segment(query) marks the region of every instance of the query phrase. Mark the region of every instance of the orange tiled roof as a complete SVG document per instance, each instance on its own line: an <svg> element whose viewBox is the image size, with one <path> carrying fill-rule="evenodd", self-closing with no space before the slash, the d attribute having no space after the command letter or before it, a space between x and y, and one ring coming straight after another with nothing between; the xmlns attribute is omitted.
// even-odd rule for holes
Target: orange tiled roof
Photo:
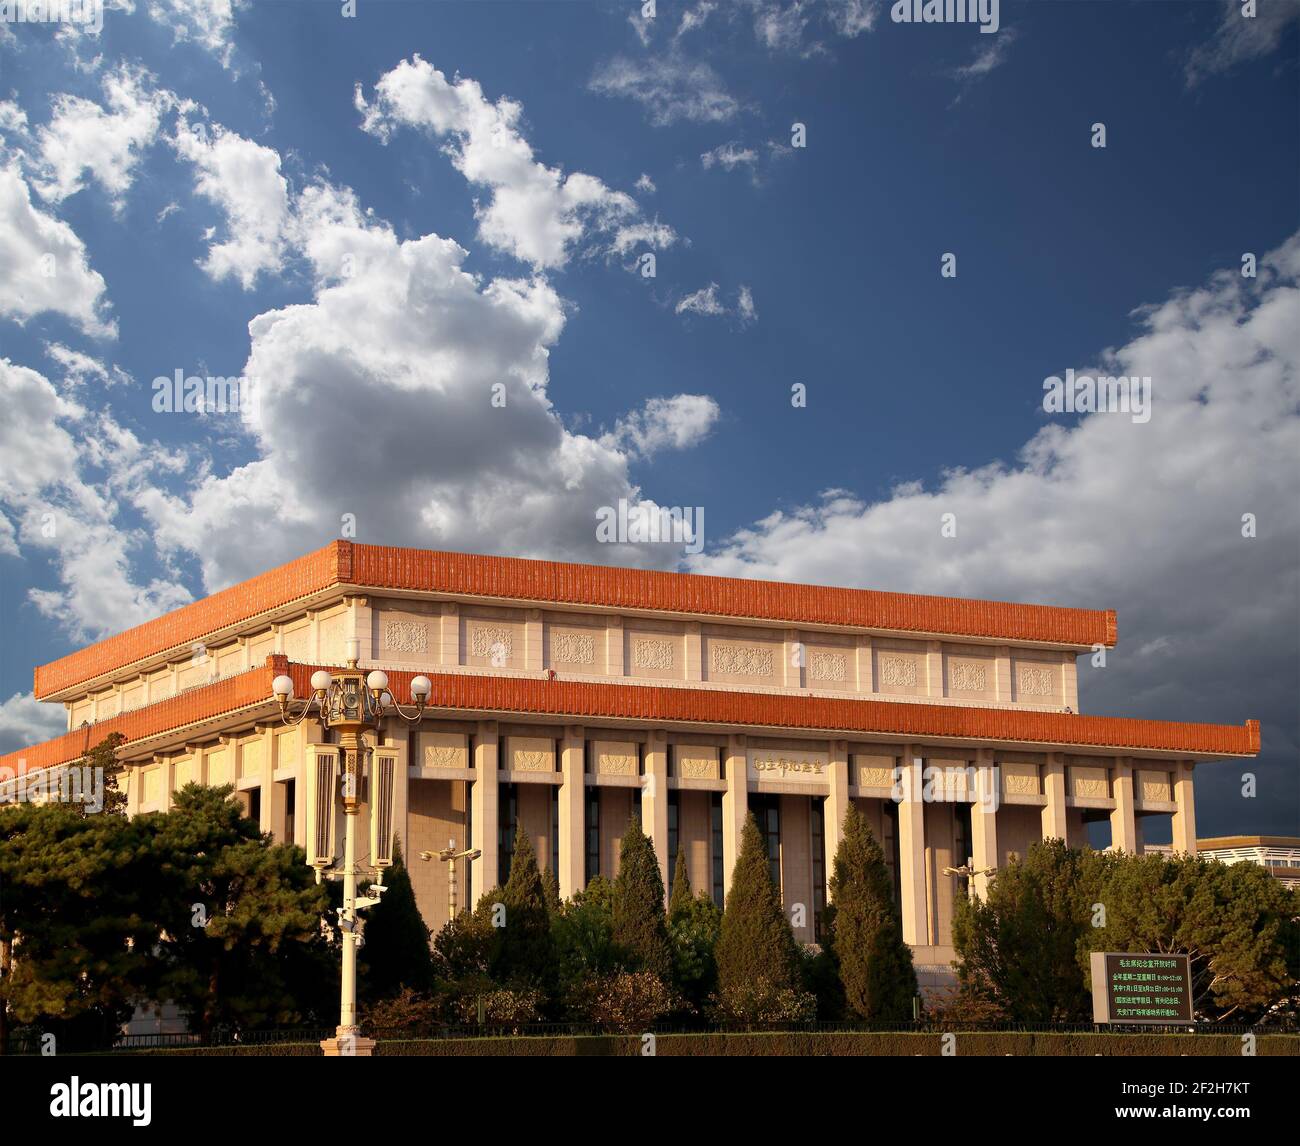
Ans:
<svg viewBox="0 0 1300 1146"><path fill-rule="evenodd" d="M1116 612L952 598L409 549L337 541L320 550L35 669L35 697L45 697L154 655L186 647L221 629L337 585L376 590L407 590L629 610L649 610L734 619L747 618L781 623L848 626L885 630L1080 646L1116 644Z"/></svg>
<svg viewBox="0 0 1300 1146"><path fill-rule="evenodd" d="M1234 726L858 699L765 694L621 683L596 683L456 673L430 675L438 710L555 716L578 722L592 718L781 729L812 729L844 735L885 735L901 739L954 738L1006 743L1156 751L1182 756L1252 756L1260 751L1259 721ZM314 666L288 662L283 656L272 656L266 666L174 697L0 758L0 766L19 772L79 759L85 749L117 730L133 742L267 701L273 676L286 670L294 678L296 695L306 696ZM398 697L409 700L410 672L389 671L390 684Z"/></svg>

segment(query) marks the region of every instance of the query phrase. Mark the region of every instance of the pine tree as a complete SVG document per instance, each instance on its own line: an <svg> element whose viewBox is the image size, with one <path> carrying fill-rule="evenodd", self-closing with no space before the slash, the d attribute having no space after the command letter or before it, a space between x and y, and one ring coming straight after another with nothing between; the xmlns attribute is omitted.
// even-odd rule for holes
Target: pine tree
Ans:
<svg viewBox="0 0 1300 1146"><path fill-rule="evenodd" d="M750 814L745 824L740 852L732 874L731 885L726 894L720 936L716 952L720 990L743 992L762 984L774 991L798 989L800 979L799 949L770 875L767 851L757 821Z"/></svg>
<svg viewBox="0 0 1300 1146"><path fill-rule="evenodd" d="M118 778L125 768L116 757L117 748L127 740L121 732L113 732L87 752L78 765L82 769L88 769L102 777L102 806L96 809L84 803L74 805L81 817L92 813L126 816L127 796L118 788Z"/></svg>
<svg viewBox="0 0 1300 1146"><path fill-rule="evenodd" d="M492 977L499 982L508 982L535 986L549 981L553 974L550 920L545 891L532 843L520 823L517 831L509 877L502 894L502 902L505 908L504 927L497 928L491 967Z"/></svg>
<svg viewBox="0 0 1300 1146"><path fill-rule="evenodd" d="M851 805L844 819L843 835L835 857L830 889L834 905L832 946L849 1012L870 1020L901 1023L911 1017L917 986L910 948L902 940L901 927L893 900L891 879L880 847L860 810Z"/></svg>
<svg viewBox="0 0 1300 1146"><path fill-rule="evenodd" d="M688 874L684 847L679 846L676 858L673 879L673 887L668 910L669 921L674 921L681 917L688 911L691 904L692 892Z"/></svg>
<svg viewBox="0 0 1300 1146"><path fill-rule="evenodd" d="M394 839L393 864L385 879L386 890L380 902L365 914L364 943L359 954L361 969L361 986L366 999L375 1000L396 996L404 986L420 992L432 986L432 962L429 943L429 931L419 910L408 871L403 861L400 840Z"/></svg>
<svg viewBox="0 0 1300 1146"><path fill-rule="evenodd" d="M647 969L666 981L673 970L664 904L664 889L657 858L650 840L642 831L639 820L632 817L622 841L619 872L614 884L613 905L613 939L628 961L630 970Z"/></svg>
<svg viewBox="0 0 1300 1146"><path fill-rule="evenodd" d="M551 867L547 867L542 873L542 878L546 902L549 913L553 920L560 910L561 902L557 873Z"/></svg>

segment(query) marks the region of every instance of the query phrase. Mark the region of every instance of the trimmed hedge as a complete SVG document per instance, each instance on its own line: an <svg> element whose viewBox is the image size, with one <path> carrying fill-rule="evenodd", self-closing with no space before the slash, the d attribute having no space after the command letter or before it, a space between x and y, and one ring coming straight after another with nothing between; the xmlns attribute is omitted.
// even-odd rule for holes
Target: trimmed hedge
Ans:
<svg viewBox="0 0 1300 1146"><path fill-rule="evenodd" d="M933 1033L893 1032L778 1032L766 1033L657 1034L655 1049L657 1056L940 1056L945 1035ZM1238 1057L1241 1053L1241 1038L1231 1035L1188 1035L1027 1032L957 1032L955 1049L958 1056L1011 1056ZM535 1057L636 1056L642 1054L641 1036L613 1035L557 1036L520 1036L504 1037L392 1040L378 1042L376 1056L422 1056L443 1057L504 1056ZM123 1053L147 1054L276 1057L316 1057L321 1053L317 1043L289 1043L246 1046L168 1048ZM1270 1057L1300 1055L1300 1035L1257 1035L1256 1054Z"/></svg>

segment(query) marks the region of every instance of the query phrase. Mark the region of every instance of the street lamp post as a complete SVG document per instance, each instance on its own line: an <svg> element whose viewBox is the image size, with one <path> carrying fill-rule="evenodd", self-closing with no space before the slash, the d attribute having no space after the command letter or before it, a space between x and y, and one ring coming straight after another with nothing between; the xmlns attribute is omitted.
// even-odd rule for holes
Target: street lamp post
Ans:
<svg viewBox="0 0 1300 1146"><path fill-rule="evenodd" d="M340 1021L334 1039L321 1042L327 1056L370 1055L374 1041L360 1037L356 1013L356 957L362 927L358 912L379 903L383 891L382 868L376 869L370 896L357 896L356 821L362 806L361 782L366 758L371 754L365 743L366 732L378 733L384 718L395 715L411 725L420 723L432 688L429 678L417 675L410 684L415 711L410 716L397 704L388 688L388 676L378 669L365 674L358 666L358 642L354 639L348 641L347 667L336 676L319 669L311 678L312 693L296 716L292 712L294 685L291 676L277 676L271 687L285 725L296 725L312 717L337 736L342 769L340 789L345 820L343 868L330 876L343 879L343 906L338 911L342 950ZM321 880L322 868L317 865L317 882ZM372 791L371 800L381 797L377 791Z"/></svg>
<svg viewBox="0 0 1300 1146"><path fill-rule="evenodd" d="M420 859L427 861L435 859L448 863L449 893L449 919L454 921L457 914L457 898L456 861L461 858L470 861L480 858L482 853L480 849L470 849L458 852L453 838L447 847L438 852L424 851L420 853Z"/></svg>

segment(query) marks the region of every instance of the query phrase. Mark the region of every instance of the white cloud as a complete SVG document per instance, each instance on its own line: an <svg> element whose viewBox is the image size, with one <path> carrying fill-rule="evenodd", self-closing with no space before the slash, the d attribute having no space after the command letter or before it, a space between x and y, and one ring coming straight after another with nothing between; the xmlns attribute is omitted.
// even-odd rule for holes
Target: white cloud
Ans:
<svg viewBox="0 0 1300 1146"><path fill-rule="evenodd" d="M59 736L67 730L67 712L61 704L38 702L31 693L15 693L7 700L0 702L0 755Z"/></svg>
<svg viewBox="0 0 1300 1146"><path fill-rule="evenodd" d="M981 37L975 46L970 62L955 69L953 73L955 79L968 84L983 78L1005 62L1011 47L1018 37L1018 30L1013 27L1004 27L993 37Z"/></svg>
<svg viewBox="0 0 1300 1146"><path fill-rule="evenodd" d="M28 590L28 600L76 640L91 639L141 622L187 602L191 595L182 587L163 578L138 586L133 577L133 555L148 540L142 531L124 526L118 517L120 494L145 488L161 467L175 471L181 459L144 446L103 411L95 413L59 392L42 374L0 357L0 406L7 414L0 422L0 503L11 526L11 555L20 551L45 554L57 570L59 588Z"/></svg>
<svg viewBox="0 0 1300 1146"><path fill-rule="evenodd" d="M743 284L739 289L737 311L743 322L748 323L756 321L758 316L751 289Z"/></svg>
<svg viewBox="0 0 1300 1146"><path fill-rule="evenodd" d="M563 266L574 248L591 232L614 234L637 221L641 209L628 194L610 189L598 178L580 171L564 175L559 168L542 165L519 130L522 106L504 97L490 103L477 82L460 76L450 82L444 74L416 55L384 74L376 84L373 102L367 102L359 85L354 99L363 116L363 129L386 141L396 126L416 127L447 141L446 150L453 163L471 184L491 188L491 199L475 209L481 240L540 269ZM658 245L667 245L676 236L662 223L646 234Z"/></svg>
<svg viewBox="0 0 1300 1146"><path fill-rule="evenodd" d="M674 309L676 314L696 314L708 316L718 316L727 313L726 307L718 299L718 283L712 282L707 286L680 299Z"/></svg>
<svg viewBox="0 0 1300 1146"><path fill-rule="evenodd" d="M670 398L653 398L647 401L640 410L632 412L617 421L614 430L600 439L602 445L642 458L648 458L666 449L679 450L690 448L704 439L715 425L720 413L717 401L706 395L679 394Z"/></svg>
<svg viewBox="0 0 1300 1146"><path fill-rule="evenodd" d="M94 380L107 387L131 382L130 376L118 365L110 366L87 354L59 343L47 343L45 349L46 356L61 368L65 385L74 388L82 386L87 380Z"/></svg>
<svg viewBox="0 0 1300 1146"><path fill-rule="evenodd" d="M464 270L465 250L436 234L400 241L390 226L362 210L351 191L317 183L302 194L295 233L316 275L313 301L261 314L250 323L251 350L243 375L259 386L258 458L222 476L206 475L184 496L143 488L135 503L150 518L161 551L197 555L208 590L226 585L338 537L345 514L355 514L359 539L466 550L670 565L677 555L671 546L616 551L595 542L595 510L640 496L627 471L635 451L687 432L690 411L671 401L662 416L641 415L642 437L629 429L614 443L567 430L547 397L549 354L564 328L566 304L543 277L482 279Z"/></svg>
<svg viewBox="0 0 1300 1146"><path fill-rule="evenodd" d="M224 68L230 68L234 50L233 34L236 9L242 5L242 0L149 0L148 13L153 20L171 31L176 42L192 42L214 55Z"/></svg>
<svg viewBox="0 0 1300 1146"><path fill-rule="evenodd" d="M1300 5L1291 0L1261 0L1252 16L1244 15L1241 0L1220 0L1221 20L1211 40L1197 46L1189 55L1185 67L1185 74L1188 86L1195 86L1212 75L1225 73L1241 63L1271 55L1279 47L1289 26L1300 22Z"/></svg>
<svg viewBox="0 0 1300 1146"><path fill-rule="evenodd" d="M62 314L91 336L116 338L116 324L107 316L106 285L102 276L90 267L85 246L69 225L37 209L16 160L0 170L0 315L21 322L44 312Z"/></svg>
<svg viewBox="0 0 1300 1146"><path fill-rule="evenodd" d="M195 165L195 192L218 207L223 216L226 237L218 242L210 231L208 252L201 265L214 280L235 277L246 291L253 288L260 274L281 271L286 251L286 231L292 223L288 184L281 172L280 155L274 150L219 127L181 122L172 141L180 157Z"/></svg>
<svg viewBox="0 0 1300 1146"><path fill-rule="evenodd" d="M654 194L657 190L656 184L650 176L646 173L642 173L638 178L634 185L635 189L645 194Z"/></svg>
<svg viewBox="0 0 1300 1146"><path fill-rule="evenodd" d="M741 325L748 325L757 319L757 312L751 289L745 285L739 287L735 309L730 308L719 298L719 285L712 281L709 285L683 297L674 306L674 313L712 317L719 317L734 314L740 319Z"/></svg>
<svg viewBox="0 0 1300 1146"><path fill-rule="evenodd" d="M832 26L838 34L847 38L855 38L864 31L871 31L874 27L878 9L877 0L828 0L827 16Z"/></svg>
<svg viewBox="0 0 1300 1146"><path fill-rule="evenodd" d="M104 107L92 101L65 93L55 96L51 120L36 131L38 149L34 186L43 199L56 204L83 189L86 173L95 179L107 194L115 210L121 210L124 196L133 181L135 168L144 149L156 139L163 114L174 102L170 94L152 89L149 75L124 65L104 77Z"/></svg>
<svg viewBox="0 0 1300 1146"><path fill-rule="evenodd" d="M1141 329L1126 345L1102 356L1106 374L1151 376L1154 395L1151 420L1138 425L1125 415L1093 414L1072 425L1048 424L1026 443L1015 462L947 472L932 488L910 481L875 503L837 490L811 506L774 512L691 564L699 572L1118 609L1121 641L1105 670L1082 669L1089 710L1235 722L1262 716L1267 744L1294 760L1296 626L1300 532L1295 493L1300 484L1300 246L1299 234L1261 261L1260 279L1247 281L1234 269L1140 312ZM940 514L956 514L957 537L941 537ZM1258 538L1244 539L1242 514L1256 515ZM1027 396L1041 397L1038 379L1027 379Z"/></svg>
<svg viewBox="0 0 1300 1146"><path fill-rule="evenodd" d="M757 163L758 153L751 148L743 146L739 141L730 141L701 154L702 165L706 170L718 165L730 172L740 166L747 166L751 168Z"/></svg>
<svg viewBox="0 0 1300 1146"><path fill-rule="evenodd" d="M727 91L720 77L708 63L687 60L677 52L639 60L619 55L598 69L589 84L591 90L603 95L631 99L642 105L651 123L656 126L665 126L681 120L693 122L726 122L736 117L741 109L740 103Z"/></svg>

